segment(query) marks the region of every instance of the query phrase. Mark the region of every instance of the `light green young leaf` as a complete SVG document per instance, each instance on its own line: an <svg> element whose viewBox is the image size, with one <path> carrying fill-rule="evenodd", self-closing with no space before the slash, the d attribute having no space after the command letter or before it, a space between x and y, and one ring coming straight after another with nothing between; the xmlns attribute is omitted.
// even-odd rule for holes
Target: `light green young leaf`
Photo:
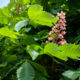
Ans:
<svg viewBox="0 0 80 80"><path fill-rule="evenodd" d="M30 2L30 0L23 0L23 4L29 4Z"/></svg>
<svg viewBox="0 0 80 80"><path fill-rule="evenodd" d="M58 58L66 61L68 57L74 59L78 59L79 56L80 58L80 46L79 45L71 44L67 44L59 46L55 45L57 44L50 43L46 45L44 49L44 53L48 54L49 55L54 56Z"/></svg>
<svg viewBox="0 0 80 80"><path fill-rule="evenodd" d="M58 45L57 45L53 43L50 43L46 45L44 49L44 53L49 53L50 55L54 55L58 53Z"/></svg>
<svg viewBox="0 0 80 80"><path fill-rule="evenodd" d="M15 26L15 30L18 32L20 29L28 24L28 20L30 20L29 19L25 20L18 22Z"/></svg>
<svg viewBox="0 0 80 80"><path fill-rule="evenodd" d="M31 64L26 61L26 62L23 63L17 70L17 76L18 80L34 80L35 75L35 71L33 67L32 68Z"/></svg>
<svg viewBox="0 0 80 80"><path fill-rule="evenodd" d="M0 28L0 35L5 36L3 37L8 37L16 39L18 37L16 36L20 34L11 30L6 27L2 27L4 28Z"/></svg>
<svg viewBox="0 0 80 80"><path fill-rule="evenodd" d="M74 59L78 59L79 56L80 58L80 46L79 45L71 44L64 44L66 45L62 45L58 47L59 52L60 51L56 56L60 58L61 56L64 60L66 58L67 61L67 57Z"/></svg>
<svg viewBox="0 0 80 80"><path fill-rule="evenodd" d="M9 22L10 16L11 18L10 11L8 8L9 7L5 7L1 9L0 10L0 23L3 24L8 24Z"/></svg>
<svg viewBox="0 0 80 80"><path fill-rule="evenodd" d="M43 11L43 7L37 4L35 5L31 5L28 10L28 15L30 19L30 22L32 25L37 24L38 25L39 24L40 25L53 26L52 22L53 23L58 20L57 19L58 18L56 18L51 14L45 11ZM54 21L54 17L56 20ZM34 25L34 27L35 27L35 26Z"/></svg>

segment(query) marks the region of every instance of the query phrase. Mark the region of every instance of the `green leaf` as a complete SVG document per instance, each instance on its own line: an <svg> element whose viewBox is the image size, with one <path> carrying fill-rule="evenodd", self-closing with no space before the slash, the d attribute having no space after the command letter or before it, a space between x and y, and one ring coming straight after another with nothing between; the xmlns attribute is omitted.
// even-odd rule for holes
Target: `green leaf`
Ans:
<svg viewBox="0 0 80 80"><path fill-rule="evenodd" d="M33 62L29 60L28 60L31 64L36 70L37 72L42 74L44 76L48 77L48 75L46 69L44 68L45 67L37 63Z"/></svg>
<svg viewBox="0 0 80 80"><path fill-rule="evenodd" d="M1 64L0 63L0 67L6 67L7 63L8 62L5 62Z"/></svg>
<svg viewBox="0 0 80 80"><path fill-rule="evenodd" d="M69 70L62 73L63 76L69 78L67 79L76 80L79 76L80 78L80 69L76 70L77 71L73 70Z"/></svg>
<svg viewBox="0 0 80 80"><path fill-rule="evenodd" d="M10 16L11 18L10 12L8 8L9 7L5 7L1 9L0 10L0 23L3 24L8 24L9 22Z"/></svg>
<svg viewBox="0 0 80 80"><path fill-rule="evenodd" d="M37 4L35 5L31 5L28 10L28 15L30 19L30 23L33 25L36 24L38 25L39 24L40 25L53 26L52 22L53 23L57 21L57 20L53 15L45 11L43 11L43 7ZM54 17L56 20L54 22ZM34 27L35 27L36 26L34 26ZM33 24L33 23L34 23L34 24Z"/></svg>
<svg viewBox="0 0 80 80"><path fill-rule="evenodd" d="M17 60L17 56L15 55L8 55L7 58L6 62L7 61L9 63L10 63Z"/></svg>
<svg viewBox="0 0 80 80"><path fill-rule="evenodd" d="M48 80L44 77L39 75L37 78L37 80Z"/></svg>
<svg viewBox="0 0 80 80"><path fill-rule="evenodd" d="M23 0L23 4L29 4L30 2L30 0Z"/></svg>
<svg viewBox="0 0 80 80"><path fill-rule="evenodd" d="M79 56L80 58L80 46L79 45L71 44L64 44L66 45L62 45L58 47L59 52L60 51L57 55L57 57L59 57L60 59L60 57L64 59L65 60L67 60L67 57L74 59L78 59Z"/></svg>
<svg viewBox="0 0 80 80"><path fill-rule="evenodd" d="M20 29L28 24L28 20L29 19L18 22L15 26L15 30L18 32Z"/></svg>
<svg viewBox="0 0 80 80"><path fill-rule="evenodd" d="M0 35L5 36L3 37L8 37L16 39L18 37L16 36L20 34L11 30L6 27L2 27L4 28L0 28Z"/></svg>
<svg viewBox="0 0 80 80"><path fill-rule="evenodd" d="M42 48L38 45L34 44L32 45L28 45L26 49L32 58L32 60L34 60L40 55L42 50L44 49Z"/></svg>
<svg viewBox="0 0 80 80"><path fill-rule="evenodd" d="M25 35L21 37L23 38L22 39L21 41L24 45L28 44L26 45L36 44L36 42L33 35Z"/></svg>
<svg viewBox="0 0 80 80"><path fill-rule="evenodd" d="M49 43L51 44L47 44L44 49L44 53L50 53L50 55L56 55L54 54L58 53L58 45L57 45L53 43Z"/></svg>
<svg viewBox="0 0 80 80"><path fill-rule="evenodd" d="M18 68L17 72L17 76L18 80L33 80L35 76L35 71L31 65L31 64L26 61L26 62L23 63L20 67L21 68Z"/></svg>
<svg viewBox="0 0 80 80"><path fill-rule="evenodd" d="M79 56L80 58L80 46L79 45L71 44L67 44L59 46L57 46L57 45L53 43L50 43L46 45L44 49L44 53L48 54L49 55L54 56L58 58L63 60L67 60L69 58L67 57L74 59L78 59Z"/></svg>

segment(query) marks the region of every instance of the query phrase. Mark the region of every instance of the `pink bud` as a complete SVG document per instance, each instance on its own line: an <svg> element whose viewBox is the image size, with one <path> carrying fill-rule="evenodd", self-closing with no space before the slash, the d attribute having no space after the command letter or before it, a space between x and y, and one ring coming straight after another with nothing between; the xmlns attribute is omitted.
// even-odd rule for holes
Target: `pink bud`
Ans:
<svg viewBox="0 0 80 80"><path fill-rule="evenodd" d="M55 32L51 31L50 30L49 35L51 35Z"/></svg>
<svg viewBox="0 0 80 80"><path fill-rule="evenodd" d="M65 44L62 40L61 42L60 40L59 45L64 45Z"/></svg>
<svg viewBox="0 0 80 80"><path fill-rule="evenodd" d="M48 37L48 40L51 41L52 39L52 37Z"/></svg>
<svg viewBox="0 0 80 80"><path fill-rule="evenodd" d="M56 33L58 33L61 32L57 29L55 27L53 31Z"/></svg>
<svg viewBox="0 0 80 80"><path fill-rule="evenodd" d="M60 16L61 19L65 19L65 16Z"/></svg>
<svg viewBox="0 0 80 80"><path fill-rule="evenodd" d="M61 34L64 35L67 33L64 31L62 31Z"/></svg>
<svg viewBox="0 0 80 80"><path fill-rule="evenodd" d="M55 37L52 37L53 42L55 39Z"/></svg>
<svg viewBox="0 0 80 80"><path fill-rule="evenodd" d="M59 43L59 45L62 45L67 43L68 42L64 39L62 39Z"/></svg>
<svg viewBox="0 0 80 80"><path fill-rule="evenodd" d="M61 15L61 13L57 13L57 16L60 17Z"/></svg>
<svg viewBox="0 0 80 80"><path fill-rule="evenodd" d="M63 37L63 35L62 34L58 34L58 38L62 39Z"/></svg>
<svg viewBox="0 0 80 80"><path fill-rule="evenodd" d="M60 30L66 30L66 28L62 26L61 25Z"/></svg>
<svg viewBox="0 0 80 80"><path fill-rule="evenodd" d="M61 40L66 44L68 42L64 39Z"/></svg>
<svg viewBox="0 0 80 80"><path fill-rule="evenodd" d="M46 41L46 44L50 43L50 41Z"/></svg>
<svg viewBox="0 0 80 80"><path fill-rule="evenodd" d="M63 23L63 20L61 19L57 22L62 23Z"/></svg>
<svg viewBox="0 0 80 80"><path fill-rule="evenodd" d="M61 41L60 40L59 45L63 45L64 43L65 42Z"/></svg>
<svg viewBox="0 0 80 80"><path fill-rule="evenodd" d="M62 10L61 13L64 17L65 15L65 14Z"/></svg>

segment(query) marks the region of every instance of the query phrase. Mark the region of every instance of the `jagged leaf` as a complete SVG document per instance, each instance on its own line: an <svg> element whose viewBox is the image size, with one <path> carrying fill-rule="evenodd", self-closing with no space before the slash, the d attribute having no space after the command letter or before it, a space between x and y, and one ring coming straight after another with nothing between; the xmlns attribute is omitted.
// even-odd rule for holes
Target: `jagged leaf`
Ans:
<svg viewBox="0 0 80 80"><path fill-rule="evenodd" d="M17 70L17 76L18 80L33 80L35 76L35 70L34 69L31 65L31 64L26 61L26 62L23 63Z"/></svg>
<svg viewBox="0 0 80 80"><path fill-rule="evenodd" d="M59 46L57 46L57 45L53 43L50 43L46 45L44 49L44 53L47 53L48 54L56 57L63 60L67 60L68 57L74 59L78 59L79 56L80 58L80 46L79 45L71 44L67 44Z"/></svg>

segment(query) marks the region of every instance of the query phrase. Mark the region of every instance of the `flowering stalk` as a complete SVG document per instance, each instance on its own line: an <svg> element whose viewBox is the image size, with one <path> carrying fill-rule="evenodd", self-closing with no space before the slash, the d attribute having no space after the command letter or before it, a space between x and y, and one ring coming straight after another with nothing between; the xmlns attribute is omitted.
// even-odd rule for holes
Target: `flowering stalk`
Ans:
<svg viewBox="0 0 80 80"><path fill-rule="evenodd" d="M67 42L64 38L64 36L66 33L65 29L66 31L66 23L65 14L62 10L61 12L57 14L57 18L59 19L57 23L56 22L55 27L54 25L52 29L49 33L50 37L47 38L49 39L45 42L47 43L52 42L56 43L60 45L66 44Z"/></svg>

